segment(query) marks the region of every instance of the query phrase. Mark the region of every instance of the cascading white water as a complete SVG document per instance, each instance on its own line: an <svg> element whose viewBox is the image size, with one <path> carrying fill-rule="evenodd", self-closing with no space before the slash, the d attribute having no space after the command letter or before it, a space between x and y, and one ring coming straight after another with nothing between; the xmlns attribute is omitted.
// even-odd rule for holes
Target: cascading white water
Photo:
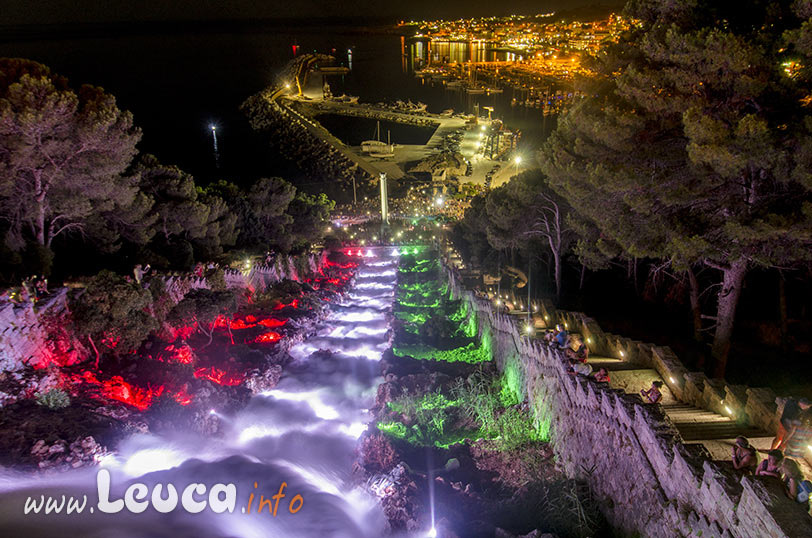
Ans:
<svg viewBox="0 0 812 538"><path fill-rule="evenodd" d="M334 306L317 334L290 349L294 362L287 366L277 387L252 399L246 408L231 417L216 413L227 433L222 439L189 435L135 435L121 444L119 453L101 464L111 475L110 501L125 498L125 491L134 483L145 484L146 494L136 491L128 506L136 506L141 497L149 501L160 483L159 503L152 502L143 513L134 513L126 507L114 514L102 514L97 503L97 469L82 469L48 477L35 477L8 472L0 475L0 536L33 538L40 537L239 537L246 538L293 537L381 537L387 524L375 498L353 481L352 470L358 437L365 431L379 378L378 360L389 345L387 315L393 301L398 255L397 249L366 249L363 264L359 267L354 288ZM193 498L205 501L214 484L233 484L237 498L233 512L215 513L216 499L199 513L188 513L181 501L169 513L159 513L154 507L168 496L169 484L175 487L179 498L190 483L204 483L208 491ZM23 513L27 497L39 501L40 496L87 498L82 514ZM284 481L284 496L273 500ZM260 494L268 501L259 511ZM227 490L219 498L228 498Z"/></svg>

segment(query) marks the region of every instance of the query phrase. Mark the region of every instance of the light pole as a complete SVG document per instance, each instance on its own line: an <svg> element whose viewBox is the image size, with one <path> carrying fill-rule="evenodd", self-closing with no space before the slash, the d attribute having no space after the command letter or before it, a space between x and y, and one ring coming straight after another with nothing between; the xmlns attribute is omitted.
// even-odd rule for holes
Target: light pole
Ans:
<svg viewBox="0 0 812 538"><path fill-rule="evenodd" d="M518 175L518 168L522 161L522 160L521 156L517 155L514 159L515 169L515 175Z"/></svg>

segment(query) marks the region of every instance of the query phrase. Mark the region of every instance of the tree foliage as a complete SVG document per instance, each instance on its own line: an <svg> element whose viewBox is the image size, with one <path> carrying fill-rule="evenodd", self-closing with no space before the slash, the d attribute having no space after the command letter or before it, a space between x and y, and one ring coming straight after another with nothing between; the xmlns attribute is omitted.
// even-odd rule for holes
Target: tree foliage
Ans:
<svg viewBox="0 0 812 538"><path fill-rule="evenodd" d="M52 243L56 239L60 257L80 240L104 257L125 246L121 259L132 257L160 268L190 269L195 262L217 259L231 246L255 254L271 250L303 249L322 239L333 203L325 195L311 196L300 192L290 183L278 177L261 178L245 189L223 180L202 189L192 176L177 167L161 163L153 155L142 155L134 161L140 131L132 125L132 115L117 108L114 98L99 88L85 85L72 90L66 79L50 72L46 66L24 59L0 59L0 235L2 239L0 270L5 280L21 274L49 273L53 258Z"/></svg>
<svg viewBox="0 0 812 538"><path fill-rule="evenodd" d="M810 24L804 3L755 1L745 9L732 2L633 0L626 8L642 24L592 61L598 77L586 86L590 96L564 116L540 154L542 166L552 183L584 219L596 227L605 243L618 245L625 256L664 258L683 268L698 263L721 271L713 352L721 375L728 351L736 305L749 267L789 264L808 257L812 226L809 171L812 142L809 78L790 69L800 54L809 65L805 36Z"/></svg>
<svg viewBox="0 0 812 538"><path fill-rule="evenodd" d="M293 241L293 248L302 249L321 240L329 223L330 212L334 209L335 203L323 193L316 195L310 195L300 191L290 204L289 212L293 219L290 236Z"/></svg>
<svg viewBox="0 0 812 538"><path fill-rule="evenodd" d="M122 355L136 350L158 324L150 312L153 299L149 291L137 283L108 271L102 271L90 280L86 288L74 291L68 300L75 332L81 338L87 338L92 348L97 352L97 365L100 352L106 352L116 355Z"/></svg>
<svg viewBox="0 0 812 538"><path fill-rule="evenodd" d="M238 232L236 226L238 218L230 209L226 201L215 194L198 188L193 177L175 166L163 165L152 155L143 155L133 168L133 173L138 178L141 192L151 209L146 217L145 225L151 225L156 238L153 246L158 252L163 253L176 265L188 267L194 259L212 259L222 254L224 248L235 244Z"/></svg>
<svg viewBox="0 0 812 538"><path fill-rule="evenodd" d="M5 241L16 250L20 250L28 240L49 248L54 239L69 232L88 232L88 219L96 214L131 206L138 193L137 185L123 174L135 153L141 132L133 126L132 115L117 108L114 97L97 87L83 85L77 90L71 89L64 78L52 74L46 66L27 60L2 58L0 62L0 216L11 224Z"/></svg>
<svg viewBox="0 0 812 538"><path fill-rule="evenodd" d="M236 295L231 291L214 291L203 288L191 290L169 313L166 319L175 326L190 326L194 327L208 338L208 344L212 341L214 324L217 319L223 315L228 321L237 308L237 302Z"/></svg>
<svg viewBox="0 0 812 538"><path fill-rule="evenodd" d="M490 269L496 264L494 252L521 253L527 260L540 256L550 260L558 297L561 292L563 259L571 247L576 235L568 217L572 212L567 201L551 188L545 176L537 170L530 170L513 178L507 183L483 195L475 197L461 222L455 228L455 234L467 257L472 256L479 260L485 260Z"/></svg>

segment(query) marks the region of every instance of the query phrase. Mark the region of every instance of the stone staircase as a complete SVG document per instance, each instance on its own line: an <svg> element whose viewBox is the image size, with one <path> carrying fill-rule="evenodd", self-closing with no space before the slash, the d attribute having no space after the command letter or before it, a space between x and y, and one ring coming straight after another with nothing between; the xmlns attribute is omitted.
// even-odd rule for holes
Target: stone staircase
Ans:
<svg viewBox="0 0 812 538"><path fill-rule="evenodd" d="M702 445L708 452L714 461L729 461L731 457L731 449L736 437L741 436L747 437L751 443L761 453L760 458L764 458L766 452L770 447L772 436L759 428L738 423L733 418L679 401L670 390L668 382L653 368L641 368L641 366L619 358L591 355L587 362L592 366L593 372L605 367L610 376L610 386L630 394L639 394L640 390L649 388L654 380L663 382L661 406L663 410L680 434L686 444ZM549 324L540 314L532 314L536 336L540 337ZM527 311L513 310L509 313L517 318L526 319ZM571 337L580 337L578 333L569 332Z"/></svg>
<svg viewBox="0 0 812 538"><path fill-rule="evenodd" d="M752 442L754 438L762 438L773 439L767 433L756 427L739 424L731 418L711 411L701 409L688 404L676 403L663 405L663 409L678 430L684 441L689 442L697 442L727 440L733 441L737 436L747 437Z"/></svg>
<svg viewBox="0 0 812 538"><path fill-rule="evenodd" d="M664 382L663 391L662 409L672 422L686 444L700 444L706 448L714 461L729 461L731 457L731 447L737 435L747 437L753 446L763 453L769 450L772 436L757 427L740 424L730 417L678 401L668 387L668 383L653 369L642 368L621 359L597 356L591 356L587 362L595 369L606 368L610 375L610 386L630 394L637 394L641 389L648 388L655 379Z"/></svg>

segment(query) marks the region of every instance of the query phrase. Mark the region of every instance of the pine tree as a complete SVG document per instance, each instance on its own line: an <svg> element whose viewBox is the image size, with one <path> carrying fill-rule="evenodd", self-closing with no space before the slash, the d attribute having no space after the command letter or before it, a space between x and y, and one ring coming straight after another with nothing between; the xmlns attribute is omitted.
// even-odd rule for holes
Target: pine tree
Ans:
<svg viewBox="0 0 812 538"><path fill-rule="evenodd" d="M597 226L602 237L619 245L627 256L665 258L683 269L695 264L715 268L720 274L713 348L717 376L724 373L738 300L747 271L754 266L784 265L808 258L812 226L812 174L812 119L809 108L812 94L803 66L810 65L809 2L756 0L744 8L737 2L702 0L632 0L627 6L628 13L639 20L639 25L592 62L599 76L586 86L591 96L572 109L562 120L540 154L543 170L580 215Z"/></svg>
<svg viewBox="0 0 812 538"><path fill-rule="evenodd" d="M48 249L56 237L69 232L85 233L89 220L117 207L129 209L138 193L137 187L123 175L136 151L135 147L140 138L140 131L133 126L132 115L117 108L114 97L97 87L83 85L77 90L71 89L64 78L51 73L47 67L29 60L2 58L0 62L0 216L11 224L7 239L12 248L21 249L28 240Z"/></svg>

